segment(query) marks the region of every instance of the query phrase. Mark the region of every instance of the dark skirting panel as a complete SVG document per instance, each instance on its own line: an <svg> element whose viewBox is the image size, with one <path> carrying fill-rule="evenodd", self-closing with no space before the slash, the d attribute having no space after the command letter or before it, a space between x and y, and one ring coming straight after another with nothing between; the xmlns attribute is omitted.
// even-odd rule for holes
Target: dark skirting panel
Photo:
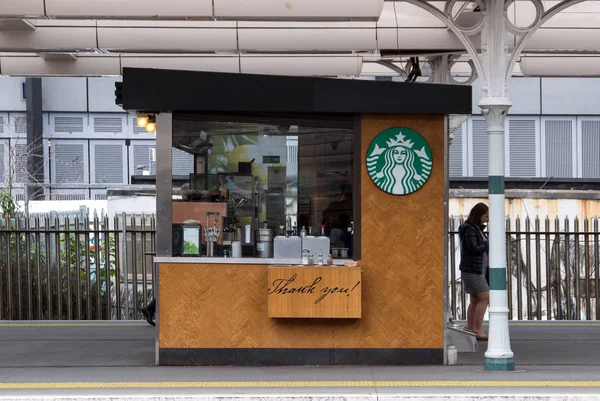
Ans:
<svg viewBox="0 0 600 401"><path fill-rule="evenodd" d="M472 113L472 86L393 82L324 78L278 76L152 69L123 68L123 83L117 83L116 100L125 110L134 111L158 112L179 111L191 112L314 113L361 114L365 113L386 114L421 114L440 115Z"/></svg>
<svg viewBox="0 0 600 401"><path fill-rule="evenodd" d="M344 365L439 365L443 364L443 349L300 349L263 348L241 349L166 349L162 348L159 352L159 365L164 366L321 366Z"/></svg>

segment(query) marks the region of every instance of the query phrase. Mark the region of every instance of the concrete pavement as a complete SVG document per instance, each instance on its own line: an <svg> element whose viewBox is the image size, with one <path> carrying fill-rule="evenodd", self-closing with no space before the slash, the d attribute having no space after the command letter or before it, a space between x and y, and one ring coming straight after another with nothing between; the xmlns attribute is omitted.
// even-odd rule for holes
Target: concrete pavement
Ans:
<svg viewBox="0 0 600 401"><path fill-rule="evenodd" d="M217 367L153 367L154 329L140 322L55 322L51 324L6 322L0 324L0 399L69 399L95 398L169 400L183 399L209 401L243 397L251 401L275 398L299 401L342 399L350 401L419 400L482 400L505 398L533 401L538 399L567 400L600 400L600 324L595 322L547 323L520 322L511 324L511 336L518 372L483 372L484 342L477 353L459 355L459 366L377 367L268 367L261 368Z"/></svg>

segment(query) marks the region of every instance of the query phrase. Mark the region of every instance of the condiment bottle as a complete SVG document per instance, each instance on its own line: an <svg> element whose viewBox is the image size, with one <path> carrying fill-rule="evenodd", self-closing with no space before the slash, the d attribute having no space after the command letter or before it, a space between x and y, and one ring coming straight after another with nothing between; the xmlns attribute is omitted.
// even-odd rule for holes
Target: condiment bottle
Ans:
<svg viewBox="0 0 600 401"><path fill-rule="evenodd" d="M318 259L318 264L319 266L323 266L324 262L323 258L323 254L319 254Z"/></svg>
<svg viewBox="0 0 600 401"><path fill-rule="evenodd" d="M332 256L330 253L327 260L327 266L332 266L333 262Z"/></svg>

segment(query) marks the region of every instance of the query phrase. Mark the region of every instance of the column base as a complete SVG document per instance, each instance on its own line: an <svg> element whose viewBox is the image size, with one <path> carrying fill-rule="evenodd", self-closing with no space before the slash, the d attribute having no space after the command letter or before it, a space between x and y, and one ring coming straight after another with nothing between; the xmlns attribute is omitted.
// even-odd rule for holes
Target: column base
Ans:
<svg viewBox="0 0 600 401"><path fill-rule="evenodd" d="M510 358L485 358L484 369L486 371L515 371L515 364L514 359Z"/></svg>

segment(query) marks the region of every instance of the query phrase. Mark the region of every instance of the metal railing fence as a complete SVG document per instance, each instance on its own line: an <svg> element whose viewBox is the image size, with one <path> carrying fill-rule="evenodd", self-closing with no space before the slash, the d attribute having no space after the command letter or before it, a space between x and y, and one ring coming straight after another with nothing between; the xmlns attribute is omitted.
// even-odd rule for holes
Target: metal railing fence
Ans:
<svg viewBox="0 0 600 401"><path fill-rule="evenodd" d="M520 320L600 320L599 272L600 268L600 235L598 218L551 219L528 218L522 219L518 217L512 220L506 219L507 288L509 295L509 319ZM464 292L459 270L460 258L460 245L458 233L458 227L463 223L462 219L450 218L448 278L450 315L455 319L466 319L466 312L468 305L468 298Z"/></svg>
<svg viewBox="0 0 600 401"><path fill-rule="evenodd" d="M93 217L94 219L64 216L4 219L0 223L0 320L133 320L141 318L139 309L151 299L154 276L152 257L154 253L155 217L142 215L128 217L124 214L113 219Z"/></svg>
<svg viewBox="0 0 600 401"><path fill-rule="evenodd" d="M38 216L28 219L0 219L0 320L134 320L143 318L138 310L152 298L154 271L152 259L155 248L155 215L127 215L122 214L112 219L95 217L91 219L65 216ZM519 320L600 320L600 235L598 218L570 219L542 219L506 219L506 246L509 301L509 318ZM455 319L465 319L469 299L464 292L459 270L460 252L458 229L463 220L452 216L449 223L448 286L450 315Z"/></svg>

